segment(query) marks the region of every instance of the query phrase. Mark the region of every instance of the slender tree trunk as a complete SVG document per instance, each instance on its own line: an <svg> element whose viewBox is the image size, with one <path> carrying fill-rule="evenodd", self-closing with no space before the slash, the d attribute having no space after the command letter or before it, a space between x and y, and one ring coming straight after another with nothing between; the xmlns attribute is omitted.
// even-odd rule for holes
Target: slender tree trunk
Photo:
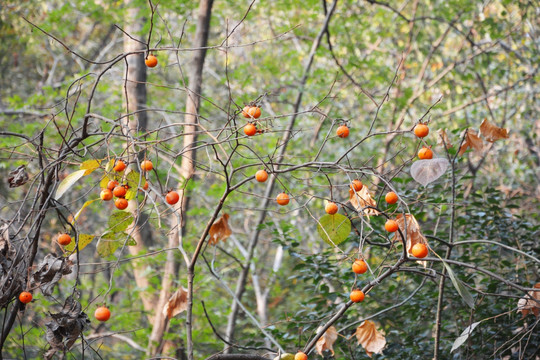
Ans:
<svg viewBox="0 0 540 360"><path fill-rule="evenodd" d="M287 128L282 137L282 145L275 163L280 163L284 157L287 145L292 135L292 130L294 126L301 103L304 92L304 87L309 76L311 67L317 50L326 31L331 18L337 6L337 0L335 0L332 5L327 15L324 23L317 37L313 42L304 71L299 87L300 91L295 102L293 113ZM264 221L266 217L266 210L268 206L275 183L275 176L269 177L267 185L260 208L263 209L259 214L255 230L252 234L249 240L248 251L244 267L238 279L235 294L236 298L240 301L245 291L246 284L250 269L250 264L253 258L255 248L258 242L259 236L261 231L260 226ZM233 340L239 308L237 301L233 301L231 307L231 311L229 315L225 338L230 342L234 341ZM230 354L231 348L225 345L224 351Z"/></svg>
<svg viewBox="0 0 540 360"><path fill-rule="evenodd" d="M136 136L139 131L145 131L147 127L147 112L137 112L147 107L146 80L147 76L143 53L128 56L126 59L127 63L126 78L124 85L124 107L128 114L136 112L136 114L128 116L123 123L124 132ZM144 291L149 287L149 280L144 273L146 267L142 262L135 260L132 263L135 280L138 287L141 291L140 296L145 310L151 320L155 302L155 296ZM142 225L148 220L137 211L134 215L136 222L126 230L137 241L137 245L128 247L131 254L136 255L146 248L145 243L151 242L152 235L147 226ZM128 9L126 13L124 30L134 38L142 41L141 32L144 25L144 19L140 19L139 8L134 7L131 0L125 0L124 4ZM124 35L124 53L145 49L144 44L135 41ZM144 156L144 153L137 154L135 149L129 148L129 162L134 160L136 156Z"/></svg>
<svg viewBox="0 0 540 360"><path fill-rule="evenodd" d="M195 51L189 74L187 93L185 123L190 125L184 126L183 145L184 150L182 157L180 176L183 181L189 181L195 172L195 149L191 148L196 143L198 116L200 101L200 95L202 87L202 74L206 52L203 48L207 46L213 0L200 0L199 7L197 28L193 47L200 49ZM170 297L173 280L176 275L177 264L175 264L174 252L169 252L167 257L158 304L149 346L149 354L154 355L159 349L168 321L167 317L163 314L161 310ZM179 247L179 240L185 225L185 214L187 210L189 198L184 191L184 186L180 186L179 192L180 200L175 207L180 216L173 219L172 230L169 236L169 248ZM190 310L188 305L186 328L188 334L187 349L188 360L193 360L193 344L190 340L192 327ZM186 264L190 270L188 274L188 288L193 285L194 274L191 264Z"/></svg>

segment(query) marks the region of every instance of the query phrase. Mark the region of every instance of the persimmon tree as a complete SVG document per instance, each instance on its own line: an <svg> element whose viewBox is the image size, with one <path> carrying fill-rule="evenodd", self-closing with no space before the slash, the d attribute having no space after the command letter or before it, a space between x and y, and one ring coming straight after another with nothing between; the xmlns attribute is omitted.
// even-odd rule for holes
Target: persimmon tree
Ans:
<svg viewBox="0 0 540 360"><path fill-rule="evenodd" d="M388 358L447 358L457 353L462 357L534 358L539 349L538 197L537 94L537 30L529 19L535 15L532 4L417 1L410 3L371 1L251 2L247 5L205 0L175 4L128 0L110 4L76 2L77 9L46 0L46 11L10 2L0 13L7 20L2 38L17 52L0 60L3 74L0 108L1 164L6 176L1 189L0 286L1 323L0 358L113 357L248 359L362 358L383 355ZM29 44L23 49L14 33Z"/></svg>

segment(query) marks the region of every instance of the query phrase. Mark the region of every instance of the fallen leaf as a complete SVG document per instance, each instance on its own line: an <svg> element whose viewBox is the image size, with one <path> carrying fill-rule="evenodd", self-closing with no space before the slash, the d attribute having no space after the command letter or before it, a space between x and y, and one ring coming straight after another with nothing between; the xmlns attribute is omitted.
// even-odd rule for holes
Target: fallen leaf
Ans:
<svg viewBox="0 0 540 360"><path fill-rule="evenodd" d="M436 181L439 178L444 174L450 165L449 161L444 158L436 158L434 159L418 160L414 162L411 168L410 172L413 179L424 186L426 186L432 182Z"/></svg>
<svg viewBox="0 0 540 360"><path fill-rule="evenodd" d="M483 142L478 136L477 132L471 129L467 129L465 133L465 139L463 143L460 148L458 155L462 156L469 147L470 147L474 149L479 152L483 150Z"/></svg>
<svg viewBox="0 0 540 360"><path fill-rule="evenodd" d="M503 128L498 127L490 122L485 118L480 126L480 134L489 142L494 142L501 139L508 139L508 130Z"/></svg>
<svg viewBox="0 0 540 360"><path fill-rule="evenodd" d="M209 233L209 245L216 245L219 241L223 241L229 237L232 233L232 232L228 224L229 215L225 213L210 227Z"/></svg>
<svg viewBox="0 0 540 360"><path fill-rule="evenodd" d="M531 311L538 318L540 315L540 282L534 285L534 288L539 290L539 291L534 291L532 290L527 293L527 295L522 298L518 300L518 308L517 312L521 312L523 318L527 316Z"/></svg>
<svg viewBox="0 0 540 360"><path fill-rule="evenodd" d="M375 323L369 320L365 320L361 325L357 327L355 334L359 344L364 348L368 356L371 357L373 353L381 353L386 344L386 340L382 332L381 332L376 329Z"/></svg>
<svg viewBox="0 0 540 360"><path fill-rule="evenodd" d="M419 225L413 214L406 214L404 218L402 214L398 214L395 219L401 231L406 237L406 245L407 253L411 255L411 250L414 245L418 243L422 243L427 245L427 240L420 230ZM395 231L393 241L397 241L400 240L400 233ZM406 220L406 231L405 228L405 218Z"/></svg>
<svg viewBox="0 0 540 360"><path fill-rule="evenodd" d="M163 315L167 316L170 319L179 314L187 309L187 289L180 287L169 299L165 305L163 309Z"/></svg>
<svg viewBox="0 0 540 360"><path fill-rule="evenodd" d="M14 170L8 173L8 180L9 186L10 188L22 186L23 185L28 181L29 177L27 173L26 172L25 165L21 165Z"/></svg>
<svg viewBox="0 0 540 360"><path fill-rule="evenodd" d="M442 128L438 130L437 131L437 145L444 147L447 149L452 148L453 146L450 141L446 132L446 129L442 129Z"/></svg>
<svg viewBox="0 0 540 360"><path fill-rule="evenodd" d="M374 209L368 207L376 207L376 201L372 198L366 185L362 185L364 186L359 191L355 192L355 191L349 188L350 197L349 199L351 203L356 210L361 215L365 214L369 217L371 215L379 215L378 211Z"/></svg>
<svg viewBox="0 0 540 360"><path fill-rule="evenodd" d="M333 325L331 327L327 329L325 333L319 339L316 344L316 350L321 356L323 355L323 351L327 350L331 351L332 355L334 355L333 345L337 339L338 334L336 329ZM317 332L319 332L322 328L322 327L318 327Z"/></svg>

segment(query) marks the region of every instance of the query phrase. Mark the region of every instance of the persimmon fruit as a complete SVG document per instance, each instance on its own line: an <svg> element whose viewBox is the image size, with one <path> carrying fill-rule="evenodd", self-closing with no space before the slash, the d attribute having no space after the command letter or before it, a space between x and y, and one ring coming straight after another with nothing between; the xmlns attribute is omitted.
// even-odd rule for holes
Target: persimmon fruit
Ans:
<svg viewBox="0 0 540 360"><path fill-rule="evenodd" d="M251 123L249 123L244 126L244 133L248 136L252 136L256 134L257 133L257 129L255 125Z"/></svg>
<svg viewBox="0 0 540 360"><path fill-rule="evenodd" d="M262 170L258 170L255 175L255 179L259 182L265 182L268 178L268 174L265 170L261 169Z"/></svg>
<svg viewBox="0 0 540 360"><path fill-rule="evenodd" d="M94 314L95 318L99 321L104 322L110 319L111 313L109 309L107 307L103 306L97 308Z"/></svg>
<svg viewBox="0 0 540 360"><path fill-rule="evenodd" d="M157 57L152 54L149 54L145 60L145 63L147 67L153 68L153 67L157 66L158 62Z"/></svg>
<svg viewBox="0 0 540 360"><path fill-rule="evenodd" d="M416 125L414 129L414 133L417 137L422 138L426 137L429 133L429 129L427 125L420 123Z"/></svg>
<svg viewBox="0 0 540 360"><path fill-rule="evenodd" d="M352 266L352 271L357 274L361 274L365 273L368 269L367 265L365 261L361 259L356 259Z"/></svg>
<svg viewBox="0 0 540 360"><path fill-rule="evenodd" d="M121 185L119 185L114 188L113 193L114 196L120 198L125 196L127 191L125 187Z"/></svg>
<svg viewBox="0 0 540 360"><path fill-rule="evenodd" d="M71 236L65 233L59 236L57 240L59 244L65 246L71 243L72 238L71 237Z"/></svg>
<svg viewBox="0 0 540 360"><path fill-rule="evenodd" d="M169 191L166 196L166 202L171 205L172 205L176 204L179 200L179 194L175 191Z"/></svg>
<svg viewBox="0 0 540 360"><path fill-rule="evenodd" d="M385 201L389 204L393 204L397 203L398 199L398 197L396 193L391 191L385 195Z"/></svg>
<svg viewBox="0 0 540 360"><path fill-rule="evenodd" d="M365 294L360 290L353 290L350 294L350 300L356 303L361 302L364 300L365 296Z"/></svg>
<svg viewBox="0 0 540 360"><path fill-rule="evenodd" d="M328 202L325 207L325 210L327 214L333 215L337 213L338 211L338 206L333 202Z"/></svg>
<svg viewBox="0 0 540 360"><path fill-rule="evenodd" d="M390 219L386 221L385 226L386 231L387 231L392 233L397 231L399 227L398 223L394 220L392 220Z"/></svg>
<svg viewBox="0 0 540 360"><path fill-rule="evenodd" d="M432 159L433 157L433 153L431 149L427 147L421 147L423 148L419 150L418 155L419 159Z"/></svg>
<svg viewBox="0 0 540 360"><path fill-rule="evenodd" d="M356 192L360 191L363 187L363 185L362 181L356 179L352 181L350 186L352 190L354 190Z"/></svg>
<svg viewBox="0 0 540 360"><path fill-rule="evenodd" d="M115 201L115 205L118 209L123 210L127 208L128 206L128 201L124 198L117 198Z"/></svg>
<svg viewBox="0 0 540 360"><path fill-rule="evenodd" d="M110 189L106 188L107 189L102 189L101 193L100 194L100 198L104 201L110 201L113 197L113 193Z"/></svg>
<svg viewBox="0 0 540 360"><path fill-rule="evenodd" d="M115 180L110 180L107 185L107 189L111 190L112 191L113 191L115 187L119 185L119 182Z"/></svg>
<svg viewBox="0 0 540 360"><path fill-rule="evenodd" d="M153 169L153 165L151 161L149 160L145 160L141 162L141 169L144 171L151 171Z"/></svg>
<svg viewBox="0 0 540 360"><path fill-rule="evenodd" d="M428 254L428 249L426 245L422 243L417 243L412 247L411 252L413 256L419 258L423 258L427 256Z"/></svg>
<svg viewBox="0 0 540 360"><path fill-rule="evenodd" d="M338 127L336 132L337 136L341 138L345 138L349 136L349 131L350 133L348 126L343 124L344 125L342 125Z"/></svg>
<svg viewBox="0 0 540 360"><path fill-rule="evenodd" d="M31 293L26 291L24 291L20 293L19 297L19 301L24 304L27 304L31 302L33 297Z"/></svg>
<svg viewBox="0 0 540 360"><path fill-rule="evenodd" d="M303 352L299 351L296 355L295 353L294 360L306 360L308 359L307 355Z"/></svg>
<svg viewBox="0 0 540 360"><path fill-rule="evenodd" d="M125 162L122 160L118 160L113 168L113 170L117 172L121 172L121 171L125 170L126 166L127 166Z"/></svg>
<svg viewBox="0 0 540 360"><path fill-rule="evenodd" d="M281 193L277 196L276 200L279 205L284 206L288 204L290 200L289 195L285 193Z"/></svg>

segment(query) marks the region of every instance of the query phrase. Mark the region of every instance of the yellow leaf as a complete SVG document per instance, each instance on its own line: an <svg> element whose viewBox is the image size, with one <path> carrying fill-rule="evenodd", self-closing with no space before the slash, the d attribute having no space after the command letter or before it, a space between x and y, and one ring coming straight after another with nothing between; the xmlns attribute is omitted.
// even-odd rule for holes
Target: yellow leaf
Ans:
<svg viewBox="0 0 540 360"><path fill-rule="evenodd" d="M498 127L490 122L485 118L480 126L480 134L489 142L494 142L501 139L508 139L508 130L503 128Z"/></svg>
<svg viewBox="0 0 540 360"><path fill-rule="evenodd" d="M336 328L333 326L329 327L326 331L318 341L317 340L316 346L316 350L321 356L323 355L323 351L327 350L331 351L332 355L334 355L333 345L337 339L338 334ZM317 331L317 332L321 330L322 328L323 327L319 327Z"/></svg>
<svg viewBox="0 0 540 360"><path fill-rule="evenodd" d="M225 213L212 225L209 231L209 245L216 245L219 241L223 241L229 237L232 233L232 232L228 224L229 215Z"/></svg>
<svg viewBox="0 0 540 360"><path fill-rule="evenodd" d="M99 160L86 160L88 161L84 161L80 166L81 171L82 170L86 170L86 173L85 171L84 176L86 176L93 172L95 170L99 168L100 166L101 161Z"/></svg>
<svg viewBox="0 0 540 360"><path fill-rule="evenodd" d="M470 147L475 149L476 151L481 152L483 149L483 142L478 136L477 132L471 129L467 129L465 135L465 139L461 147L458 154L461 156Z"/></svg>
<svg viewBox="0 0 540 360"><path fill-rule="evenodd" d="M411 254L411 250L414 245L418 243L422 243L427 245L427 240L420 230L419 225L413 214L406 214L404 218L402 214L398 214L396 217L396 221L401 231L406 237L406 249L408 254ZM393 241L397 241L400 240L400 233L395 231ZM406 231L405 228L405 220L406 222Z"/></svg>
<svg viewBox="0 0 540 360"><path fill-rule="evenodd" d="M369 206L376 207L376 201L372 198L366 185L362 185L364 186L359 191L355 192L353 189L349 189L351 205L358 211L360 215L364 214L368 216L373 215L379 215L378 211L372 208L365 208Z"/></svg>
<svg viewBox="0 0 540 360"><path fill-rule="evenodd" d="M540 315L540 303L539 305L540 299L540 282L534 285L534 288L538 289L539 291L529 291L526 296L518 300L518 308L517 312L521 312L523 317L527 316L530 311L538 318Z"/></svg>
<svg viewBox="0 0 540 360"><path fill-rule="evenodd" d="M386 340L382 332L378 331L376 328L375 323L369 320L365 320L361 325L357 327L355 334L359 344L364 348L368 356L371 357L373 353L381 353L386 344Z"/></svg>
<svg viewBox="0 0 540 360"><path fill-rule="evenodd" d="M187 289L180 287L169 299L165 305L163 309L163 315L167 316L170 319L175 316L179 314L187 309Z"/></svg>

